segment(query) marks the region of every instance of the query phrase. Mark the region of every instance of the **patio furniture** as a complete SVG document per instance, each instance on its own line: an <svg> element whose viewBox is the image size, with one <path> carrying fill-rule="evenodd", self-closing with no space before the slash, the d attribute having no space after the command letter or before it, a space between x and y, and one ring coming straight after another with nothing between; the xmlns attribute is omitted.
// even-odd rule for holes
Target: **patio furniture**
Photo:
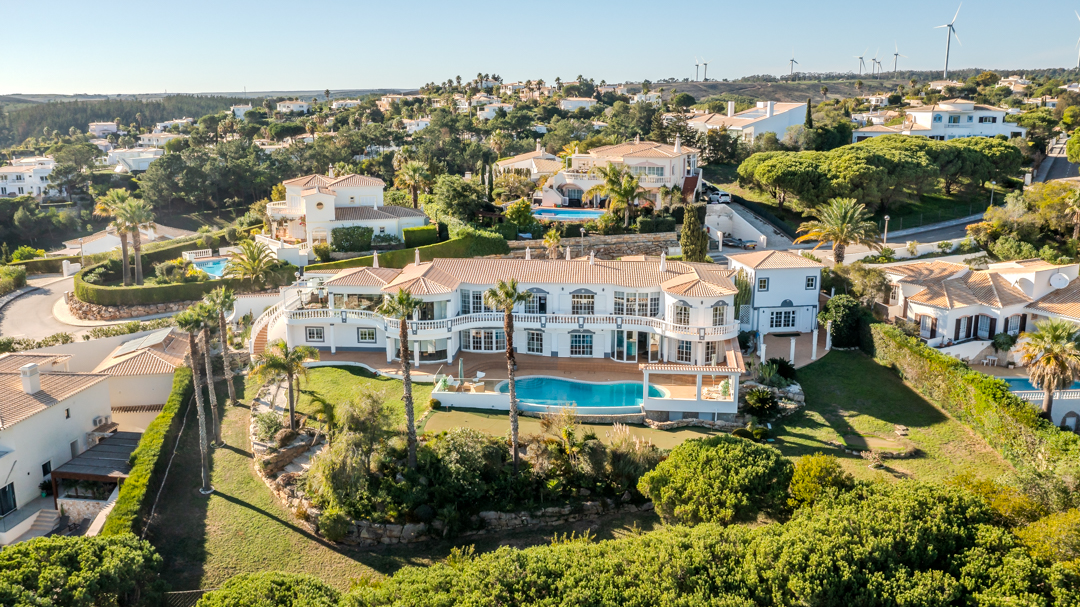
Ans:
<svg viewBox="0 0 1080 607"><path fill-rule="evenodd" d="M989 356L984 360L986 360L986 364L989 366L997 366L998 358L995 356Z"/></svg>
<svg viewBox="0 0 1080 607"><path fill-rule="evenodd" d="M470 392L475 393L485 393L486 388L484 383L478 383L471 386Z"/></svg>

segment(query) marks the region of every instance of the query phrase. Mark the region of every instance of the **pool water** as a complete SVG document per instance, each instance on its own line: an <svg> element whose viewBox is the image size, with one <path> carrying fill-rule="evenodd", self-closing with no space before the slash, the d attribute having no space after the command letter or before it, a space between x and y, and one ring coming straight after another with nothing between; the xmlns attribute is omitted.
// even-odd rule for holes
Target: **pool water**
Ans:
<svg viewBox="0 0 1080 607"><path fill-rule="evenodd" d="M582 408L640 407L643 401L642 392L642 384L633 382L609 384L595 384L555 378L541 377L526 377L516 380L516 390L519 401L528 404L555 406L566 406L573 403ZM649 386L649 398L661 398L665 395L654 386ZM508 382L503 382L498 389L500 393L507 393L509 389Z"/></svg>
<svg viewBox="0 0 1080 607"><path fill-rule="evenodd" d="M1034 387L1028 377L1011 377L1007 378L1001 378L1009 384L1010 390L1015 392L1032 391L1041 391L1041 389ZM1072 386L1066 389L1072 390L1076 390L1080 389L1080 382L1074 382Z"/></svg>
<svg viewBox="0 0 1080 607"><path fill-rule="evenodd" d="M605 211L599 210L539 208L533 211L533 216L539 219L543 219L560 221L577 220L591 220L596 219L603 215Z"/></svg>
<svg viewBox="0 0 1080 607"><path fill-rule="evenodd" d="M227 259L215 259L217 260L202 262L195 262L194 265L199 269L205 272L213 278L221 278L224 274L227 263Z"/></svg>

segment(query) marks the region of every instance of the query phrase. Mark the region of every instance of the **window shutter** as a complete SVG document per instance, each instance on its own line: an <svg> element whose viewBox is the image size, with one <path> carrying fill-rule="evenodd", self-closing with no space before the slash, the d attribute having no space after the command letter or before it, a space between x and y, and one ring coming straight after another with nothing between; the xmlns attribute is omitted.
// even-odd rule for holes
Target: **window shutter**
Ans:
<svg viewBox="0 0 1080 607"><path fill-rule="evenodd" d="M989 326L988 337L992 339L995 334L996 324L996 318L990 317Z"/></svg>
<svg viewBox="0 0 1080 607"><path fill-rule="evenodd" d="M961 325L962 319L958 317L955 322L954 341L960 341L961 332Z"/></svg>
<svg viewBox="0 0 1080 607"><path fill-rule="evenodd" d="M1022 333L1026 331L1026 324L1027 314L1021 314L1019 324L1019 331Z"/></svg>
<svg viewBox="0 0 1080 607"><path fill-rule="evenodd" d="M977 321L977 317L969 316L968 321L966 333L964 337L967 339L971 338L973 334L973 327L976 321Z"/></svg>
<svg viewBox="0 0 1080 607"><path fill-rule="evenodd" d="M937 319L932 316L930 324L930 333L929 338L934 339L936 336L936 329Z"/></svg>

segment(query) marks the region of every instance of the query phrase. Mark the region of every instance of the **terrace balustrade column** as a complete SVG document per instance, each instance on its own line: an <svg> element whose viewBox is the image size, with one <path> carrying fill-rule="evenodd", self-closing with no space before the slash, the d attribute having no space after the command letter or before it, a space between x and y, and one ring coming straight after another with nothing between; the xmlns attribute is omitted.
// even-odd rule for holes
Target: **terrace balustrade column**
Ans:
<svg viewBox="0 0 1080 607"><path fill-rule="evenodd" d="M394 355L394 349L393 345L394 341L390 336L386 336L386 345L387 363L392 363Z"/></svg>
<svg viewBox="0 0 1080 607"><path fill-rule="evenodd" d="M418 368L420 363L420 341L414 341L415 346L413 350L414 356L414 367Z"/></svg>
<svg viewBox="0 0 1080 607"><path fill-rule="evenodd" d="M700 373L696 375L696 399L701 402L702 399L702 376Z"/></svg>
<svg viewBox="0 0 1080 607"><path fill-rule="evenodd" d="M643 405L646 403L649 395L649 373L646 369L644 372L643 391Z"/></svg>
<svg viewBox="0 0 1080 607"><path fill-rule="evenodd" d="M812 345L811 360L816 360L817 356L817 345L818 341L819 329L815 327L812 332L813 337L812 341Z"/></svg>
<svg viewBox="0 0 1080 607"><path fill-rule="evenodd" d="M794 367L795 364L796 337L790 337L790 361Z"/></svg>
<svg viewBox="0 0 1080 607"><path fill-rule="evenodd" d="M831 350L831 332L832 320L827 321L826 328L826 334L825 351L827 352Z"/></svg>
<svg viewBox="0 0 1080 607"><path fill-rule="evenodd" d="M335 326L332 322L329 326L329 330L330 350L331 354L336 354Z"/></svg>

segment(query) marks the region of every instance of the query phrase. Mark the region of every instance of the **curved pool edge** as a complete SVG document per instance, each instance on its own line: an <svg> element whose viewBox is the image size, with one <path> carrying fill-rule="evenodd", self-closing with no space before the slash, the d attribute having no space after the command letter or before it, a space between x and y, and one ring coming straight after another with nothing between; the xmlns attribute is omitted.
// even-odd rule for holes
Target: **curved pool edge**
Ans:
<svg viewBox="0 0 1080 607"><path fill-rule="evenodd" d="M644 382L626 381L595 382L556 376L544 375L526 375L522 376L515 376L515 382L519 380L537 378L549 379L595 385L611 385L640 383ZM652 385L652 387L661 392L663 396L657 397L649 397L652 398L670 398L670 391L660 386ZM494 390L498 393L507 393L502 391L502 387L508 385L509 379L502 381L495 386Z"/></svg>

